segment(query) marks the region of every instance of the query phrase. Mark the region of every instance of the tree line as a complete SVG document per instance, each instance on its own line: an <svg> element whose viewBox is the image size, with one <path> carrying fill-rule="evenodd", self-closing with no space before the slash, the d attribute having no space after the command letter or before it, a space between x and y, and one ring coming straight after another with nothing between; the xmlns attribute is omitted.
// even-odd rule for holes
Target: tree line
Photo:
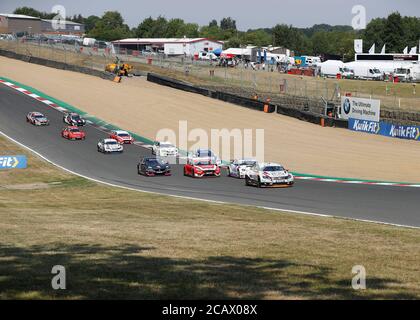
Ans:
<svg viewBox="0 0 420 320"><path fill-rule="evenodd" d="M186 36L190 38L199 37L225 41L225 47L237 47L249 44L260 46L280 46L291 49L297 54L317 55L324 54L338 55L346 60L351 60L354 56L354 39L359 38L364 39L366 51L374 42L379 48L386 44L388 52L401 52L407 46L413 47L419 44L420 34L420 18L416 17L401 16L397 11L384 18L372 19L364 30L355 30L350 26L343 25L333 26L326 24L320 24L307 28L297 28L291 25L278 24L271 28L250 29L246 31L237 30L236 21L229 16L218 21L214 19L202 27L195 23L190 23L178 18L168 19L162 16L155 18L149 17L140 22L137 27L131 28L126 24L121 14L117 11L107 11L101 17L93 15L84 18L81 14L67 17L68 20L85 24L86 33L90 37L107 41L133 37L140 38L177 38ZM29 7L16 8L15 13L39 17L45 19L51 19L57 14L41 12Z"/></svg>

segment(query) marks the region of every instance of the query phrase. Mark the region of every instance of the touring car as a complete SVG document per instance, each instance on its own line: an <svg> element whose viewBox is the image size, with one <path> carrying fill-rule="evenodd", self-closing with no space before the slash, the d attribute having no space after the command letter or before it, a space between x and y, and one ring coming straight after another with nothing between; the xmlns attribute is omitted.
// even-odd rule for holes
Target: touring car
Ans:
<svg viewBox="0 0 420 320"><path fill-rule="evenodd" d="M39 126L49 125L49 121L46 116L39 112L29 112L26 117L26 121L34 125Z"/></svg>
<svg viewBox="0 0 420 320"><path fill-rule="evenodd" d="M294 183L294 179L293 175L280 164L272 163L257 163L247 171L245 177L245 183L247 186L251 185L259 187L289 186L292 186Z"/></svg>
<svg viewBox="0 0 420 320"><path fill-rule="evenodd" d="M71 140L83 140L87 137L86 136L85 132L79 129L79 127L75 126L68 126L64 128L61 133L62 137Z"/></svg>
<svg viewBox="0 0 420 320"><path fill-rule="evenodd" d="M188 156L190 157L188 158L203 158L205 159L210 158L214 163L218 165L218 166L222 164L222 162L220 158L211 150L209 149L198 149Z"/></svg>
<svg viewBox="0 0 420 320"><path fill-rule="evenodd" d="M86 120L82 118L79 114L75 113L65 113L63 117L63 122L66 123L71 126L83 126L86 124Z"/></svg>
<svg viewBox="0 0 420 320"><path fill-rule="evenodd" d="M134 139L132 137L127 131L119 130L113 130L110 135L110 139L113 139L117 141L118 143L123 144L130 144L134 143Z"/></svg>
<svg viewBox="0 0 420 320"><path fill-rule="evenodd" d="M235 159L237 160L232 160L227 169L228 171L228 176L237 178L244 179L246 175L246 172L257 163L257 160L253 159Z"/></svg>
<svg viewBox="0 0 420 320"><path fill-rule="evenodd" d="M219 177L221 173L220 167L210 158L189 158L184 166L184 176L188 176L200 178L206 176L214 176Z"/></svg>
<svg viewBox="0 0 420 320"><path fill-rule="evenodd" d="M106 153L116 153L114 152L122 153L123 151L123 146L114 139L100 139L97 145L97 149L99 152Z"/></svg>
<svg viewBox="0 0 420 320"><path fill-rule="evenodd" d="M163 157L174 157L178 156L178 150L172 143L168 142L158 142L158 141L153 144L152 149L152 154Z"/></svg>
<svg viewBox="0 0 420 320"><path fill-rule="evenodd" d="M138 175L139 174L149 176L161 175L170 176L171 174L171 168L168 162L167 162L155 157L145 157L140 160L140 161L137 166Z"/></svg>

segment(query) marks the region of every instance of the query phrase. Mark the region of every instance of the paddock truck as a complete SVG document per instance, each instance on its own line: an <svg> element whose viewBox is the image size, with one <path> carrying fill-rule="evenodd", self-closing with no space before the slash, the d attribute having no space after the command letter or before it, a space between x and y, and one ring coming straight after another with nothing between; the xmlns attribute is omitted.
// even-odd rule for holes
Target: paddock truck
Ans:
<svg viewBox="0 0 420 320"><path fill-rule="evenodd" d="M140 160L140 161L137 166L137 168L138 174L148 176L152 176L161 175L170 176L171 174L171 168L168 162L163 161L155 157L145 157Z"/></svg>
<svg viewBox="0 0 420 320"><path fill-rule="evenodd" d="M86 120L82 118L79 114L75 113L65 113L63 117L63 122L71 126L83 126L86 124Z"/></svg>
<svg viewBox="0 0 420 320"><path fill-rule="evenodd" d="M126 131L119 130L116 130L112 131L109 138L112 139L116 140L118 143L123 144L130 144L134 143L134 138Z"/></svg>
<svg viewBox="0 0 420 320"><path fill-rule="evenodd" d="M46 116L39 112L29 112L26 117L26 121L36 126L40 126L49 125L49 121Z"/></svg>
<svg viewBox="0 0 420 320"><path fill-rule="evenodd" d="M79 129L79 127L75 126L68 126L64 128L61 133L62 137L67 139L70 140L83 140L87 137L86 136L85 132Z"/></svg>
<svg viewBox="0 0 420 320"><path fill-rule="evenodd" d="M279 187L283 186L285 187L294 185L294 177L289 171L279 164L273 163L257 163L247 171L245 178L245 183L247 186L266 187Z"/></svg>
<svg viewBox="0 0 420 320"><path fill-rule="evenodd" d="M221 174L221 170L219 166L210 158L189 158L184 166L184 176L189 176L197 178L201 178L205 176L212 176L219 177Z"/></svg>
<svg viewBox="0 0 420 320"><path fill-rule="evenodd" d="M123 151L123 146L113 139L102 139L98 141L97 148L98 152L107 153L122 153Z"/></svg>
<svg viewBox="0 0 420 320"><path fill-rule="evenodd" d="M246 175L246 172L257 163L257 160L253 159L236 159L231 161L227 168L229 178L230 177L235 177L240 179L244 179Z"/></svg>

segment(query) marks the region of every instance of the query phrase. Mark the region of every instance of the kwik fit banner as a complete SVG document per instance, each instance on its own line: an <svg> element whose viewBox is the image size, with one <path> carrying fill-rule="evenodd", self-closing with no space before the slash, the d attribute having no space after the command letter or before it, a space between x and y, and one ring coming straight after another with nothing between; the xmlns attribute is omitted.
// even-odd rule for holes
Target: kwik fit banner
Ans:
<svg viewBox="0 0 420 320"><path fill-rule="evenodd" d="M415 126L397 125L381 121L381 122L362 120L350 118L348 122L349 123L348 127L350 130L368 133L381 135L390 137L420 141L420 126Z"/></svg>
<svg viewBox="0 0 420 320"><path fill-rule="evenodd" d="M27 160L26 156L16 155L18 156L4 156L0 155L0 170L3 169L22 169L27 167Z"/></svg>

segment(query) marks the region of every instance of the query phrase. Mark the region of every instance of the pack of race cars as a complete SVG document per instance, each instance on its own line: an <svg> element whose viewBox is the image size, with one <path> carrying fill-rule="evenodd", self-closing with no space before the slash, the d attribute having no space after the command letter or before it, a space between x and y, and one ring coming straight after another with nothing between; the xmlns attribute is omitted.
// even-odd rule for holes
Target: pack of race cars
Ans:
<svg viewBox="0 0 420 320"><path fill-rule="evenodd" d="M184 176L189 176L195 178L201 178L210 176L215 177L221 177L222 167L226 167L227 172L227 176L245 180L245 185L250 186L263 187L292 186L294 183L294 176L286 169L282 165L275 163L261 163L254 159L239 159L233 160L226 166L223 165L221 159L209 149L198 149L193 152L188 154L183 170ZM159 175L168 176L172 175L172 170L167 158L172 157L179 157L179 150L171 143L167 141L163 142L155 142L152 148L152 157L142 157L137 165L137 174L147 176L154 176ZM107 153L122 153L124 149L123 144L132 144L136 141L127 131L119 130L112 130L108 138L100 139L97 144L97 148L98 152ZM63 118L63 122L68 125L60 131L62 137L69 140L86 140L86 134L80 127L86 126L86 120L76 113L66 113ZM26 121L36 126L44 126L50 124L48 118L40 112L29 112L26 117Z"/></svg>

